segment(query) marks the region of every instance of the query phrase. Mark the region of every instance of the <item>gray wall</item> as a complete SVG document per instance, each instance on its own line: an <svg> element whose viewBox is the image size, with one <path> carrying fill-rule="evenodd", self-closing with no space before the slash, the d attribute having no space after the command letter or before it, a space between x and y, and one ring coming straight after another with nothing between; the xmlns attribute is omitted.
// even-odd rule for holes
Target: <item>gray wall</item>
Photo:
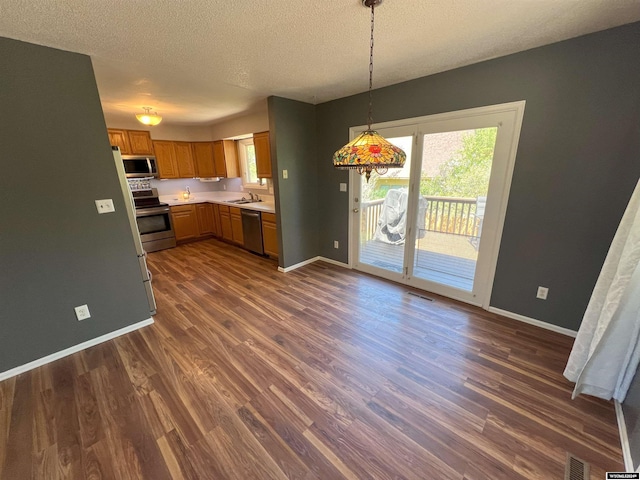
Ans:
<svg viewBox="0 0 640 480"><path fill-rule="evenodd" d="M491 302L492 306L572 329L577 329L617 226L640 173L640 22L377 90L374 94L374 121L381 122L526 99L526 106ZM334 238L346 247L348 240L348 196L338 193L338 183L347 181L349 173L333 170L331 158L334 151L348 141L348 127L364 124L368 98L364 93L317 106L318 144L317 176L323 208L319 212L319 255L347 263L347 249L333 250ZM551 288L547 301L534 298L538 284Z"/></svg>
<svg viewBox="0 0 640 480"><path fill-rule="evenodd" d="M0 79L0 307L0 372L4 371L145 319L150 316L127 218L109 143L90 59L86 56L0 38L0 64L4 66ZM113 197L116 213L98 215L93 200ZM79 323L75 318L74 306L88 304L92 318Z"/></svg>
<svg viewBox="0 0 640 480"><path fill-rule="evenodd" d="M288 267L318 255L318 195L315 162L316 140L315 107L309 104L277 97L269 97L268 102L272 164L275 196L279 199L276 205L279 228L280 255L279 262L281 267ZM281 172L288 169L288 179L282 179Z"/></svg>

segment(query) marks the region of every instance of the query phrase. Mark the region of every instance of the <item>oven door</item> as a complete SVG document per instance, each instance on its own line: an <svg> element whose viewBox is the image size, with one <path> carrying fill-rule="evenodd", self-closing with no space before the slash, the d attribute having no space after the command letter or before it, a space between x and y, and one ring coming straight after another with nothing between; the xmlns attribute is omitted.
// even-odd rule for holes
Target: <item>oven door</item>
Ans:
<svg viewBox="0 0 640 480"><path fill-rule="evenodd" d="M153 207L151 208L140 208L136 209L136 220L140 234L143 243L150 241L173 237L175 236L173 231L169 207Z"/></svg>

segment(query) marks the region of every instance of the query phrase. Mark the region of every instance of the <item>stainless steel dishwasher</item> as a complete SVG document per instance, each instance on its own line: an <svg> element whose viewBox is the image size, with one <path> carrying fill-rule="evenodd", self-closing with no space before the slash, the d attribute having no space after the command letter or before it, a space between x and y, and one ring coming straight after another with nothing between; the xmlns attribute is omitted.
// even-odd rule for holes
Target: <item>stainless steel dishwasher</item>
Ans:
<svg viewBox="0 0 640 480"><path fill-rule="evenodd" d="M241 211L244 242L244 247L253 252L264 255L263 241L261 223L261 213L254 211L243 209Z"/></svg>

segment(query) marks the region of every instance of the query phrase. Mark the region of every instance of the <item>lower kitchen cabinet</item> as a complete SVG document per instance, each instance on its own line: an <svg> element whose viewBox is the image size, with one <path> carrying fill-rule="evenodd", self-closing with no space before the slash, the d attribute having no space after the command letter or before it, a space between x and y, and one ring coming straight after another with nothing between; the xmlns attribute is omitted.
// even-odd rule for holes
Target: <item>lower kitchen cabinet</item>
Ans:
<svg viewBox="0 0 640 480"><path fill-rule="evenodd" d="M230 212L232 232L232 240L234 243L242 245L244 243L243 230L242 222L241 209L237 207L230 207Z"/></svg>
<svg viewBox="0 0 640 480"><path fill-rule="evenodd" d="M221 235L223 239L229 241L233 241L232 226L231 224L230 207L221 205L219 207L219 212L221 228Z"/></svg>
<svg viewBox="0 0 640 480"><path fill-rule="evenodd" d="M195 205L198 228L198 232L199 236L210 236L215 234L215 226L213 212L213 205L206 203L200 203Z"/></svg>
<svg viewBox="0 0 640 480"><path fill-rule="evenodd" d="M262 228L264 252L266 254L273 257L278 257L279 252L276 221L276 217L273 213L262 213Z"/></svg>
<svg viewBox="0 0 640 480"><path fill-rule="evenodd" d="M221 222L220 217L220 209L219 211L220 206L217 204L212 204L211 207L212 207L212 211L214 224L214 234L217 238L222 236Z"/></svg>
<svg viewBox="0 0 640 480"><path fill-rule="evenodd" d="M171 217L176 239L178 242L197 238L199 235L198 225L196 209L196 205L181 205L171 207Z"/></svg>

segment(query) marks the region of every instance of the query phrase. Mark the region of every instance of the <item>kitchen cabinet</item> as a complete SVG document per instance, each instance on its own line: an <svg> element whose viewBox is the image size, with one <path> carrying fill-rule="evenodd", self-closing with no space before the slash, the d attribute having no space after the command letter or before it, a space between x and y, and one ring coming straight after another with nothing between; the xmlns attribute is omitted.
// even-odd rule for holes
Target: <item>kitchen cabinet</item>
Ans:
<svg viewBox="0 0 640 480"><path fill-rule="evenodd" d="M221 237L222 235L219 205L217 204L212 204L212 210L214 225L214 235L217 237Z"/></svg>
<svg viewBox="0 0 640 480"><path fill-rule="evenodd" d="M169 179L174 178L179 178L178 168L176 160L173 142L169 141L163 141L159 140L157 141L153 141L153 147L154 149L160 178L165 178Z"/></svg>
<svg viewBox="0 0 640 480"><path fill-rule="evenodd" d="M178 242L197 238L199 235L198 225L196 209L196 205L180 205L171 207L171 216L176 239Z"/></svg>
<svg viewBox="0 0 640 480"><path fill-rule="evenodd" d="M192 154L192 150L191 143L187 142L172 142L175 154L175 156L178 173L178 178L191 178L196 177L196 174L194 160Z"/></svg>
<svg viewBox="0 0 640 480"><path fill-rule="evenodd" d="M278 257L279 253L278 239L277 234L276 217L273 213L262 212L262 228L264 252L266 254L273 257Z"/></svg>
<svg viewBox="0 0 640 480"><path fill-rule="evenodd" d="M213 205L206 203L195 204L196 211L196 215L198 228L198 234L200 237L213 235L215 227L214 223L213 210Z"/></svg>
<svg viewBox="0 0 640 480"><path fill-rule="evenodd" d="M215 167L215 176L228 178L239 177L239 168L236 145L234 141L230 140L221 140L213 142L213 152Z"/></svg>
<svg viewBox="0 0 640 480"><path fill-rule="evenodd" d="M108 134L111 145L120 147L121 154L126 155L153 155L154 153L153 144L150 136L150 132L146 131L138 130L108 129Z"/></svg>
<svg viewBox="0 0 640 480"><path fill-rule="evenodd" d="M230 207L222 205L219 205L219 211L221 230L221 235L223 239L229 241L233 241L233 236L231 220L230 211Z"/></svg>
<svg viewBox="0 0 640 480"><path fill-rule="evenodd" d="M131 154L131 150L129 142L129 138L126 130L114 129L107 129L110 145L114 146L118 146L122 155L127 155Z"/></svg>
<svg viewBox="0 0 640 480"><path fill-rule="evenodd" d="M150 132L146 131L136 130L128 130L127 133L130 149L131 154L136 155L153 155L154 153Z"/></svg>
<svg viewBox="0 0 640 480"><path fill-rule="evenodd" d="M272 178L271 155L269 133L267 130L266 132L254 133L253 138L256 158L257 176L259 178Z"/></svg>
<svg viewBox="0 0 640 480"><path fill-rule="evenodd" d="M216 172L214 159L213 146L213 142L193 142L192 144L193 158L195 166L196 175L199 177L214 177L218 176Z"/></svg>
<svg viewBox="0 0 640 480"><path fill-rule="evenodd" d="M241 209L237 207L230 207L230 216L232 232L232 240L234 243L242 245L244 243L242 222Z"/></svg>

